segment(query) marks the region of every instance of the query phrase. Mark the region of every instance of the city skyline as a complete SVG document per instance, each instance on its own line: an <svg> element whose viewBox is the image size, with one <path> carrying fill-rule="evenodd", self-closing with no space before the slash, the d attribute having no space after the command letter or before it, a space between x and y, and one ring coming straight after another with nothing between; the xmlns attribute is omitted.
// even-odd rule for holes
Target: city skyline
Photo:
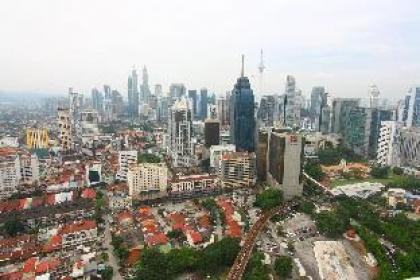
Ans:
<svg viewBox="0 0 420 280"><path fill-rule="evenodd" d="M256 96L260 97L258 74L260 48L264 49L264 92L268 94L282 93L287 74L295 76L298 88L308 97L312 86L325 86L327 91L338 97L350 96L367 97L369 87L373 82L377 85L383 97L394 99L403 97L409 87L416 84L420 67L414 63L420 59L420 52L414 47L419 44L416 35L420 25L414 7L418 5L415 1L356 1L327 2L322 5L308 1L265 1L258 4L246 1L199 3L184 1L141 3L127 1L118 4L107 1L95 2L69 1L4 1L0 6L2 45L0 49L1 66L0 91L23 92L39 92L51 94L66 93L68 86L86 94L93 88L108 84L117 89L127 98L127 76L135 64L139 73L144 64L149 69L149 85L162 84L166 92L171 83L185 83L188 89L205 87L221 96L230 89L238 74L240 56L243 52L246 57L246 73L250 78Z"/></svg>

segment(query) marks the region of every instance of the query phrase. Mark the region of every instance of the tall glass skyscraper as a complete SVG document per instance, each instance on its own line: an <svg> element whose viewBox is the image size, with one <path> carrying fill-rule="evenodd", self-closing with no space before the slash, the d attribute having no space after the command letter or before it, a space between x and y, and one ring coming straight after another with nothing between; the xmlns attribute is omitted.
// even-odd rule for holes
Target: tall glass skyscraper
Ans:
<svg viewBox="0 0 420 280"><path fill-rule="evenodd" d="M231 95L230 102L231 126L230 131L232 143L236 145L237 151L242 151L253 152L255 149L255 129L254 106L254 98L253 91L251 88L250 83L248 78L244 76L244 58L242 55L242 66L241 77L238 78Z"/></svg>

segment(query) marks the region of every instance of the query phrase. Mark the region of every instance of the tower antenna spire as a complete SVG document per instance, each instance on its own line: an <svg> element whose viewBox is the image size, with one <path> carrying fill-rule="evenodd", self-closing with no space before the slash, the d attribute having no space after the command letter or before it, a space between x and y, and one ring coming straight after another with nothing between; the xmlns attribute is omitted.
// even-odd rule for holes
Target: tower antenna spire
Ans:
<svg viewBox="0 0 420 280"><path fill-rule="evenodd" d="M244 77L244 54L242 54L242 62L241 73L241 77Z"/></svg>

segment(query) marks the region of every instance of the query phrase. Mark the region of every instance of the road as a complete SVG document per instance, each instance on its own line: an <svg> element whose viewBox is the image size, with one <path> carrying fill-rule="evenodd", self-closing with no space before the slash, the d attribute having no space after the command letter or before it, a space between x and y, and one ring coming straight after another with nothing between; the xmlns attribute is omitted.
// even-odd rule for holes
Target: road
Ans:
<svg viewBox="0 0 420 280"><path fill-rule="evenodd" d="M257 221L252 227L248 233L245 239L242 247L239 253L236 258L234 263L228 275L227 280L241 280L245 270L250 257L257 238L260 233L265 227L270 218L277 214L284 214L291 209L294 204L292 203L288 203L286 204L264 213Z"/></svg>
<svg viewBox="0 0 420 280"><path fill-rule="evenodd" d="M108 263L113 269L113 279L119 280L123 280L123 278L120 273L118 269L119 269L118 261L114 255L113 252L113 247L111 244L112 237L111 236L110 227L108 217L107 215L105 219L106 220L105 225L105 235L104 240L107 251L106 251L109 257L108 262Z"/></svg>

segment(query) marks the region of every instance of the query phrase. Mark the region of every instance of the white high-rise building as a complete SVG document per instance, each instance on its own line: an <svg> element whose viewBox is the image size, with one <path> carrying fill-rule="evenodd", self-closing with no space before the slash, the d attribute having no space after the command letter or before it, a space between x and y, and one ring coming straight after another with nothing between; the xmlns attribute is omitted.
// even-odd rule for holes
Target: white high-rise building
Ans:
<svg viewBox="0 0 420 280"><path fill-rule="evenodd" d="M0 148L0 200L8 197L12 194L17 191L17 187L21 184L31 184L39 180L39 163L38 158L35 154L31 154L22 150L15 148Z"/></svg>
<svg viewBox="0 0 420 280"><path fill-rule="evenodd" d="M172 165L175 167L190 167L195 165L194 154L194 146L192 140L192 114L191 109L188 102L186 98L181 98L170 108L169 113L170 116L168 124L168 136L169 134L168 153L172 159Z"/></svg>
<svg viewBox="0 0 420 280"><path fill-rule="evenodd" d="M399 145L399 137L400 131L403 126L403 123L395 121L382 121L381 124L379 136L378 140L377 159L377 163L381 165L392 166L400 166Z"/></svg>
<svg viewBox="0 0 420 280"><path fill-rule="evenodd" d="M128 171L127 176L127 181L129 188L129 195L135 198L143 194L147 194L151 192L156 192L165 193L168 185L168 169L164 163L159 163L155 164L151 163L142 163L142 164L131 166Z"/></svg>
<svg viewBox="0 0 420 280"><path fill-rule="evenodd" d="M131 151L120 151L119 154L119 169L116 175L116 179L122 181L127 181L127 174L130 167L136 165L137 163L138 154L137 151L133 150Z"/></svg>

